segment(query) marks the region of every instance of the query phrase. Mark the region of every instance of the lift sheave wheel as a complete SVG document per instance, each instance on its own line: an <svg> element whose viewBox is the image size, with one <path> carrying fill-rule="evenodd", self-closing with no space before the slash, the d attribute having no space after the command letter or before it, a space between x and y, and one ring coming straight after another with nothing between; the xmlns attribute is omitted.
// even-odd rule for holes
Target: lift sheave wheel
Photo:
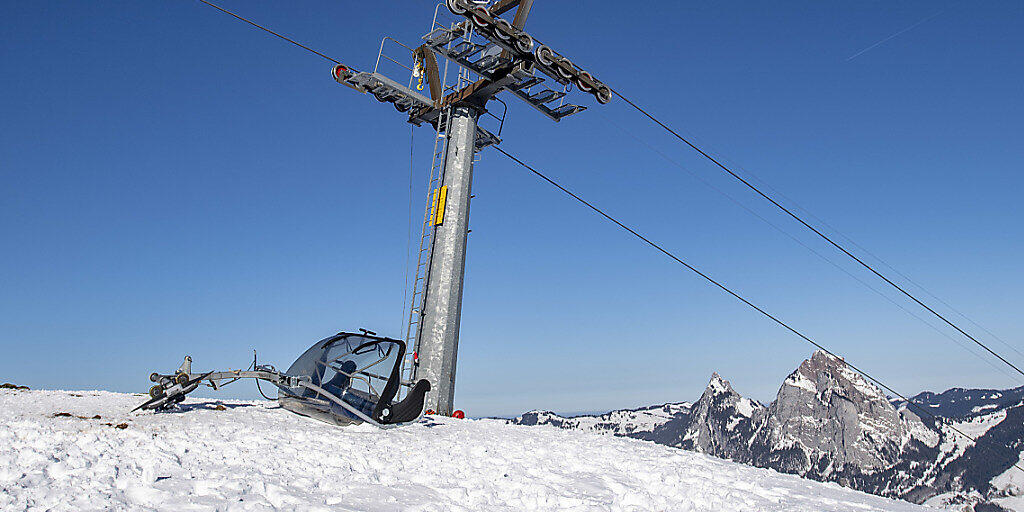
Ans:
<svg viewBox="0 0 1024 512"><path fill-rule="evenodd" d="M501 46L514 63L520 61L531 61L537 65L537 69L563 85L576 85L580 91L591 94L602 104L608 103L612 96L609 88L590 73L584 71L576 66L566 57L541 44L520 28L498 16L508 8L492 11L486 7L470 0L446 0L446 6L454 14L468 19L453 27L448 33L452 35L447 42L473 31L497 46ZM575 111L583 110L577 107Z"/></svg>

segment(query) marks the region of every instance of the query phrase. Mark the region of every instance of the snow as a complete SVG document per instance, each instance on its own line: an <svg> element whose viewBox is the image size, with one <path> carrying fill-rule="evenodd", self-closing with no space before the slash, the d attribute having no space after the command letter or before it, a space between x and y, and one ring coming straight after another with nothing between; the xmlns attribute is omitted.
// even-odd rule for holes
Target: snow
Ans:
<svg viewBox="0 0 1024 512"><path fill-rule="evenodd" d="M972 413L976 413L991 409L994 409L998 407L998 404L988 404L986 405L973 407L971 411Z"/></svg>
<svg viewBox="0 0 1024 512"><path fill-rule="evenodd" d="M708 384L707 390L711 391L714 395L726 393L731 391L730 385L716 372L714 372Z"/></svg>
<svg viewBox="0 0 1024 512"><path fill-rule="evenodd" d="M804 389L813 393L817 393L817 388L815 383L798 371L790 375L784 382L784 384Z"/></svg>
<svg viewBox="0 0 1024 512"><path fill-rule="evenodd" d="M993 499L990 501L1011 512L1024 510L1024 496L1010 496L1006 497Z"/></svg>
<svg viewBox="0 0 1024 512"><path fill-rule="evenodd" d="M1011 467L991 481L991 485L1001 494L1006 497L999 498L991 500L1009 511L1024 511L1024 472L1015 467ZM1018 455L1017 465L1024 466L1024 452Z"/></svg>
<svg viewBox="0 0 1024 512"><path fill-rule="evenodd" d="M188 399L179 411L127 413L145 397L99 391L1 391L0 396L0 510L355 510L378 511L502 510L847 511L907 511L927 509L846 489L637 440L554 428L509 425L500 420L461 420L431 417L407 426L382 431L369 426L337 427L285 412L272 402Z"/></svg>
<svg viewBox="0 0 1024 512"><path fill-rule="evenodd" d="M1024 472L1023 472L1015 467L1010 467L1007 471L996 477L991 481L991 485L997 489L1005 489L1011 486L1017 489L1024 489ZM1023 466L1024 466L1024 452L1018 456L1017 464Z"/></svg>
<svg viewBox="0 0 1024 512"><path fill-rule="evenodd" d="M870 383L859 373L851 369L844 363L839 369L840 374L848 381L864 396L880 400L885 400L886 398L877 387Z"/></svg>
<svg viewBox="0 0 1024 512"><path fill-rule="evenodd" d="M908 418L903 422L908 428L906 437L904 443L913 438L918 440L927 446L934 449L941 439L939 433L925 426L915 414L912 418Z"/></svg>
<svg viewBox="0 0 1024 512"><path fill-rule="evenodd" d="M958 430L976 439L985 434L989 429L1002 422L1008 412L1004 409L993 413L981 416L973 417L965 421L955 422L954 424Z"/></svg>
<svg viewBox="0 0 1024 512"><path fill-rule="evenodd" d="M974 510L974 505L985 501L983 497L976 491L971 491L966 493L960 492L949 492L936 495L926 500L923 504L928 507L939 508L961 511L969 511Z"/></svg>
<svg viewBox="0 0 1024 512"><path fill-rule="evenodd" d="M971 440L964 438L961 432L974 439L981 437L991 428L1003 421L1006 416L1006 409L989 414L973 417L963 421L955 422L951 425L960 432L955 431L944 425L942 426L945 436L939 448L941 454L950 454L950 457L960 457L969 446L975 444Z"/></svg>
<svg viewBox="0 0 1024 512"><path fill-rule="evenodd" d="M580 416L565 418L551 413L549 419L557 419L570 423L575 423L578 429L607 432L610 424L622 427L614 431L623 434L639 431L648 431L662 425L673 418L675 414L689 408L690 403L675 403L634 410L626 410L614 411L606 415L596 416Z"/></svg>
<svg viewBox="0 0 1024 512"><path fill-rule="evenodd" d="M748 418L752 417L754 409L754 406L751 400L746 398L742 398L736 402L735 408L738 413Z"/></svg>

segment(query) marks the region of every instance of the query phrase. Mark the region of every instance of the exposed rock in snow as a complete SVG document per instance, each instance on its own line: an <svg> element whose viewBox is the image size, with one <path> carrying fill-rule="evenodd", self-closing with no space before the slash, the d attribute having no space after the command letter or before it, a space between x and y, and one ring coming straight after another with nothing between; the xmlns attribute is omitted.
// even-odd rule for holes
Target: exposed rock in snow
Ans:
<svg viewBox="0 0 1024 512"><path fill-rule="evenodd" d="M646 442L554 428L527 428L496 420L463 420L431 418L403 427L380 431L369 426L337 427L288 413L271 402L186 400L181 410L164 413L127 413L143 397L109 392L0 391L0 510L350 510L371 511L518 510L843 511L911 511L923 508L846 489Z"/></svg>

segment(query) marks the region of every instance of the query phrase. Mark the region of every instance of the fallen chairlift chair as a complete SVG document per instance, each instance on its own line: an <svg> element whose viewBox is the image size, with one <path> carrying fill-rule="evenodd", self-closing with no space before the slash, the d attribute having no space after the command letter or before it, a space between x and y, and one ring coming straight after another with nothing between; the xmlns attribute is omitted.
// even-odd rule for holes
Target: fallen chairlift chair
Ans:
<svg viewBox="0 0 1024 512"><path fill-rule="evenodd" d="M421 415L426 391L430 390L430 383L423 378L411 386L404 399L394 404L401 385L401 363L404 359L406 348L404 341L378 336L366 330L363 334L342 332L318 342L303 353L285 373L267 365L253 365L251 370L237 370L191 373L191 357L187 357L174 375L151 374L150 379L157 384L150 389L151 399L134 409L166 410L183 401L186 395L204 384L216 389L241 379L249 378L266 381L278 387L278 400L282 407L295 413L338 425L369 423L380 427L413 421Z"/></svg>

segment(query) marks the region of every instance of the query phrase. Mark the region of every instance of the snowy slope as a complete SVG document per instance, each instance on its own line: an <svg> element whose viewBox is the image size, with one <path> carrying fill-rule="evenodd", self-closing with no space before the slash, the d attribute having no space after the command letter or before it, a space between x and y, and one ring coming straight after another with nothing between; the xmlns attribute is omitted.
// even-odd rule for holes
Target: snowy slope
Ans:
<svg viewBox="0 0 1024 512"><path fill-rule="evenodd" d="M384 510L632 510L715 511L907 511L927 509L804 479L637 440L547 427L523 427L496 420L425 419L414 425L383 431L364 426L339 428L288 413L270 402L187 400L182 411L167 413L127 413L143 397L98 391L0 391L0 510Z"/></svg>

